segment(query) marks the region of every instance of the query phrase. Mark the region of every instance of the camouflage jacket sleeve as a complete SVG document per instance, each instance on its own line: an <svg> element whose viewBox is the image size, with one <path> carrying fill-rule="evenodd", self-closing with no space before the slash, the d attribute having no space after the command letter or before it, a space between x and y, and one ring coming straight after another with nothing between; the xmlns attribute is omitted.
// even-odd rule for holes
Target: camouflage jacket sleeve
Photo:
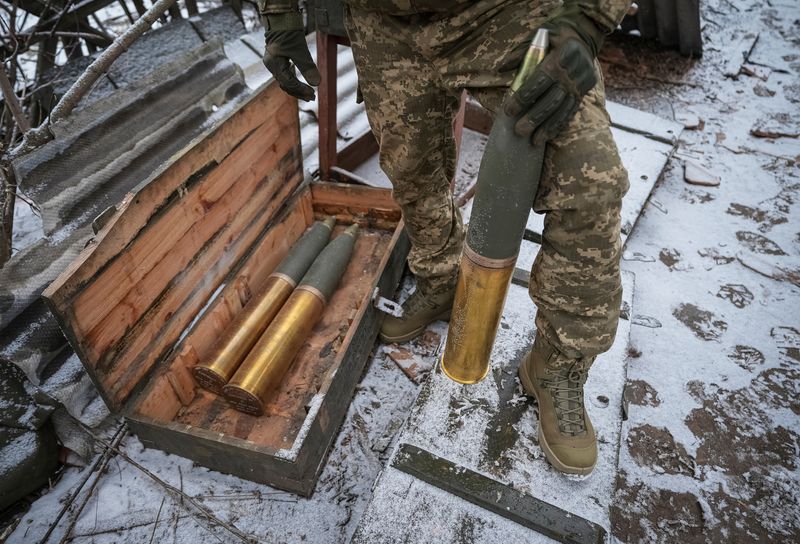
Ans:
<svg viewBox="0 0 800 544"><path fill-rule="evenodd" d="M614 31L621 21L631 4L631 0L573 0L580 8L582 12L592 19L594 23L606 33L610 33Z"/></svg>
<svg viewBox="0 0 800 544"><path fill-rule="evenodd" d="M294 11L298 11L298 0L257 0L258 10L261 15L283 13Z"/></svg>

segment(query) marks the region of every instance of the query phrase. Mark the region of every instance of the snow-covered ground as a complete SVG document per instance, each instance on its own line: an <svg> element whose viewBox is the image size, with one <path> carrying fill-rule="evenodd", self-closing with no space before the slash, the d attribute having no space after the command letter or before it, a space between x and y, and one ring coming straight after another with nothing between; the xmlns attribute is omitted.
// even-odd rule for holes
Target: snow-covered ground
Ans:
<svg viewBox="0 0 800 544"><path fill-rule="evenodd" d="M628 421L624 424L617 489L611 516L615 535L625 542L796 542L800 536L799 416L800 350L800 135L800 58L799 5L793 1L712 1L702 3L705 26L705 55L694 63L671 54L650 54L625 41L612 44L603 54L608 60L610 98L674 119L703 120L700 128L684 131L679 149L666 170L627 245L623 267L636 275L635 313L631 335L631 357L628 364ZM694 186L683 181L686 161L702 164L721 180L717 187ZM741 65L741 53L757 38L747 63L736 79L723 75L728 67ZM760 138L769 132L785 137Z"/></svg>
<svg viewBox="0 0 800 544"><path fill-rule="evenodd" d="M622 427L618 477L611 507L611 529L622 542L790 542L800 540L800 419L800 208L800 141L798 137L800 90L800 8L795 0L710 0L702 2L705 49L704 59L694 61L627 39L613 39L603 51L608 98L688 124L675 153L627 242L623 267L636 276L627 366L627 418ZM166 541L198 543L237 540L232 528L263 542L343 542L352 535L371 495L371 488L420 389L399 367L410 359L429 365L436 357L446 328L438 323L420 340L404 348L377 346L313 498L308 500L193 465L191 461L144 448L134 436L127 436L100 472L72 466L32 507L8 541L39 541L65 506L74 505L61 518L49 541L57 542L68 533L77 542ZM683 180L686 162L701 164L721 179L718 186L694 186ZM744 72L731 79L725 71L757 35ZM480 147L462 159L461 176L475 176ZM169 489L132 464L132 460L185 495Z"/></svg>

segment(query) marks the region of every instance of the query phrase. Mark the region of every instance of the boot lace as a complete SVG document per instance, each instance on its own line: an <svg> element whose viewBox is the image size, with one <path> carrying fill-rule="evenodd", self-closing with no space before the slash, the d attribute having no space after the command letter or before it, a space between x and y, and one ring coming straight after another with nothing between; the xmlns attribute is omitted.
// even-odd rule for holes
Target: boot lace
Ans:
<svg viewBox="0 0 800 544"><path fill-rule="evenodd" d="M588 367L579 360L570 365L559 368L549 367L548 378L542 381L543 385L548 389L552 396L560 430L562 433L572 436L577 436L586 433L586 424L584 416L584 404L583 387L587 379Z"/></svg>

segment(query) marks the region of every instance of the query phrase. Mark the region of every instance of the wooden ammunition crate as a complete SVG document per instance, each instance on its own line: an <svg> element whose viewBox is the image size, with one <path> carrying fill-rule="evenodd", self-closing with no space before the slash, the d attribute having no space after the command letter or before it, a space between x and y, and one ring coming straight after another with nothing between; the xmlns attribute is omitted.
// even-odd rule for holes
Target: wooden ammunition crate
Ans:
<svg viewBox="0 0 800 544"><path fill-rule="evenodd" d="M372 304L374 293L391 296L398 284L409 245L400 221L400 212L386 189L328 183L304 183L297 105L274 84L261 89L177 155L126 199L80 256L46 291L44 297L112 412L123 414L143 444L189 458L205 467L310 496L377 335L381 317ZM338 216L337 231L355 221L362 226L352 259L323 316L270 401L265 416L255 417L232 410L223 399L197 386L189 369L208 354L212 345L314 219L330 214Z"/></svg>

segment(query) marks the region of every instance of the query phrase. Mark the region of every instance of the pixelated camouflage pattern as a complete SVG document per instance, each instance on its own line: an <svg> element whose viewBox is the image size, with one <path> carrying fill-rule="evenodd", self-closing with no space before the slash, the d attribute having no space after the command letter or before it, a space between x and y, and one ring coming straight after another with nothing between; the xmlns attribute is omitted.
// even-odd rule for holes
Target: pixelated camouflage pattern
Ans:
<svg viewBox="0 0 800 544"><path fill-rule="evenodd" d="M408 262L423 289L439 289L455 282L464 231L449 188L455 172L455 150L451 124L464 88L490 110L497 112L514 73L500 71L514 50L527 40L561 2L555 1L521 2L505 0L480 0L450 16L434 14L399 17L352 8L346 20L370 124L380 144L380 164L392 182L413 246ZM539 309L535 323L541 334L566 357L590 359L609 348L613 342L621 305L620 258L620 209L629 182L610 131L601 77L600 82L583 100L578 113L561 134L548 144L541 186L534 203L535 211L546 213L543 245L532 271L530 292Z"/></svg>
<svg viewBox="0 0 800 544"><path fill-rule="evenodd" d="M622 20L632 3L631 0L580 0L576 2L583 12L597 23L599 27L609 33L613 32Z"/></svg>
<svg viewBox="0 0 800 544"><path fill-rule="evenodd" d="M628 175L622 164L609 127L610 120L605 109L603 86L600 78L598 85L585 97L577 114L565 129L547 147L541 185L534 204L535 211L545 214L542 249L537 256L532 270L530 292L538 308L536 327L562 354L575 358L593 356L608 350L614 341L622 298L619 263L621 254L620 217L623 197L629 187Z"/></svg>

